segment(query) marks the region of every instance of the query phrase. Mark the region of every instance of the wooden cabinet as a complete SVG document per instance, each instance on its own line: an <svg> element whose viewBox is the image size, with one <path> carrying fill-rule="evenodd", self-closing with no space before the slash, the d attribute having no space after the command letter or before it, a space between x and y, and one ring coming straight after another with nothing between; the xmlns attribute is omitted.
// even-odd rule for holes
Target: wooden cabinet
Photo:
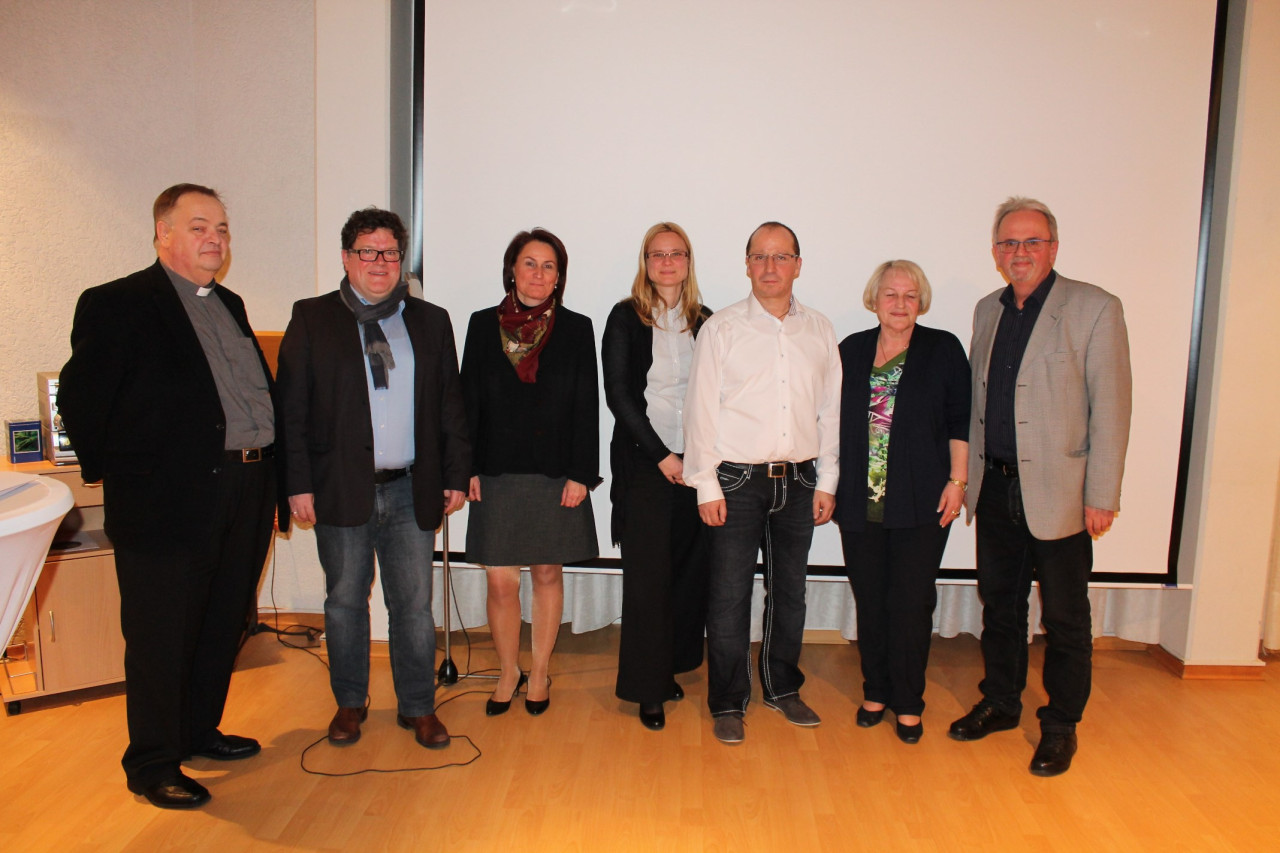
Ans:
<svg viewBox="0 0 1280 853"><path fill-rule="evenodd" d="M53 693L124 680L124 645L120 625L120 601L112 554L47 561L35 593L44 692Z"/></svg>
<svg viewBox="0 0 1280 853"><path fill-rule="evenodd" d="M76 503L60 526L18 630L5 651L0 677L0 690L10 714L19 712L24 699L121 681L124 677L124 643L120 627L120 603L112 548L102 531L101 489L83 486L78 467L32 463L10 466L12 470L57 477L71 487Z"/></svg>

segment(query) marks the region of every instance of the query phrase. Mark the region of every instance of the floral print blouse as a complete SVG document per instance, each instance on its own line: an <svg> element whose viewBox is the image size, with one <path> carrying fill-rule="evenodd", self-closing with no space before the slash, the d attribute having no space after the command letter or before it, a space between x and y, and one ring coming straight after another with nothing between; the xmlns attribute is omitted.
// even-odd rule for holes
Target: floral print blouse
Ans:
<svg viewBox="0 0 1280 853"><path fill-rule="evenodd" d="M907 349L879 367L873 367L869 378L871 394L868 414L869 434L868 494L867 521L883 523L890 432L897 389L906 360Z"/></svg>

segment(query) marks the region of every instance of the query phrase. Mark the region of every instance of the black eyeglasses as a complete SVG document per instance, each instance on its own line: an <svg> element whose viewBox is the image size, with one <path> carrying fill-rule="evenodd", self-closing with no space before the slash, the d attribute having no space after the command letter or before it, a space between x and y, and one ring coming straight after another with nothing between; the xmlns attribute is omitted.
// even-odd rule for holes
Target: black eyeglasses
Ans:
<svg viewBox="0 0 1280 853"><path fill-rule="evenodd" d="M404 252L398 249L379 250L369 247L347 250L349 254L356 254L362 261L369 262L373 262L381 258L390 263L397 263L403 258Z"/></svg>

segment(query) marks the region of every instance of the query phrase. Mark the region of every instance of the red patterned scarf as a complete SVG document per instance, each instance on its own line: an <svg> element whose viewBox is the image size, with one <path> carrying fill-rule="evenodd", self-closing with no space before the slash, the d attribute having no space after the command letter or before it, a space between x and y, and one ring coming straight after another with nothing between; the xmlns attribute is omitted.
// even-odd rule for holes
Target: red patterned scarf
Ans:
<svg viewBox="0 0 1280 853"><path fill-rule="evenodd" d="M498 306L501 339L503 350L522 382L531 383L536 382L540 354L552 331L555 319L555 294L538 306L527 308L517 300L515 290L511 290Z"/></svg>

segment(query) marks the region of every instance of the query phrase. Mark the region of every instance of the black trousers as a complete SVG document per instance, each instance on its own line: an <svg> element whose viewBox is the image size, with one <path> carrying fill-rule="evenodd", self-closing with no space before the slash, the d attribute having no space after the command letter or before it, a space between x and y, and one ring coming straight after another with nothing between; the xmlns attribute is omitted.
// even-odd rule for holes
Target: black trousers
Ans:
<svg viewBox="0 0 1280 853"><path fill-rule="evenodd" d="M950 530L932 522L913 528L885 528L883 524L867 522L859 533L840 529L845 563L855 600L864 700L886 704L895 714L916 715L923 713L927 665L933 626L933 615L937 600L936 579Z"/></svg>
<svg viewBox="0 0 1280 853"><path fill-rule="evenodd" d="M1033 577L1038 580L1047 642L1042 682L1050 700L1038 712L1042 731L1071 731L1081 718L1091 690L1092 637L1088 582L1092 566L1092 541L1086 530L1058 540L1040 540L1032 536L1026 524L1019 479L988 469L983 479L976 514L978 592L983 602L983 633L981 639L985 671L980 687L985 700L1007 713L1021 713L1028 663L1028 601Z"/></svg>
<svg viewBox="0 0 1280 853"><path fill-rule="evenodd" d="M695 489L668 482L654 464L632 449L627 464L624 525L621 544L623 567L623 605L616 694L621 700L641 703L662 702L670 699L674 674L696 670L703 661L707 598L707 533L698 513Z"/></svg>
<svg viewBox="0 0 1280 853"><path fill-rule="evenodd" d="M214 508L200 534L181 541L161 538L144 546L116 547L115 559L121 598L121 621L125 644L126 700L129 744L121 761L128 779L146 785L163 779L215 735L222 716L234 663L269 546L274 516L276 483L273 459L256 463L226 463L214 477Z"/></svg>

